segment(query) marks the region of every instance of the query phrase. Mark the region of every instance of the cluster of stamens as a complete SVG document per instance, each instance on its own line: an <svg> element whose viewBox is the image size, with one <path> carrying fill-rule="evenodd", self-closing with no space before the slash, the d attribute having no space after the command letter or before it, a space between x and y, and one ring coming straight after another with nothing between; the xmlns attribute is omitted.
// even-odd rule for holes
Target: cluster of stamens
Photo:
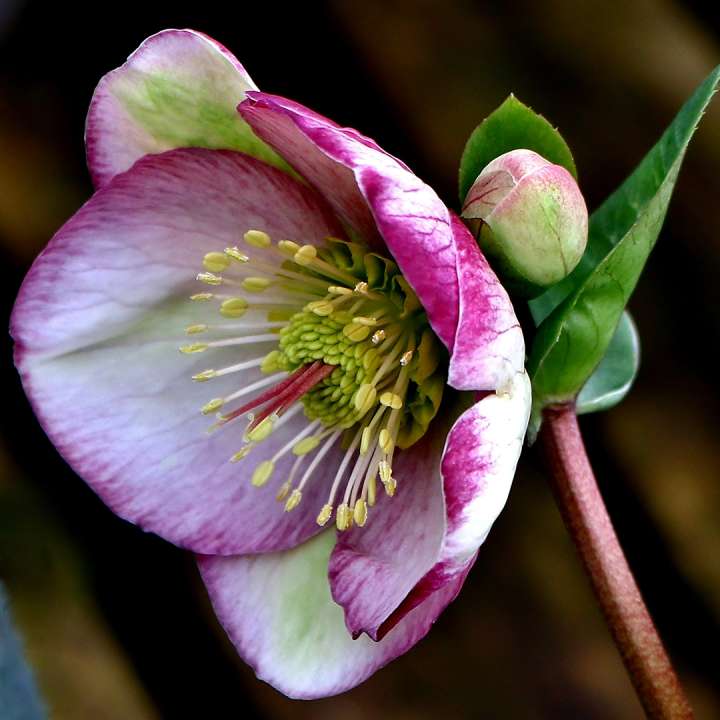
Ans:
<svg viewBox="0 0 720 720"><path fill-rule="evenodd" d="M356 246L329 237L325 248L285 240L276 243L263 231L251 230L244 234L246 252L234 246L206 254L197 280L213 288L190 296L193 301L216 305L222 321L187 326L187 335L212 337L180 346L182 353L194 354L221 347L272 344L276 346L258 357L218 369L207 369L192 376L195 382L204 382L254 368L260 378L224 396L211 399L200 409L204 415L215 414L214 430L244 417L243 444L228 460L239 463L301 410L308 423L276 452L256 465L250 482L260 488L270 481L279 460L290 453L295 459L276 496L288 512L297 507L318 466L338 442L345 450L316 523L324 526L334 514L339 530L365 525L369 508L376 503L378 477L387 495L394 495L398 484L391 469L396 448L408 445L408 427L429 422L440 399L429 402L416 386L420 355L428 355L427 338L432 337L424 312L392 261L358 252ZM375 271L371 274L365 266L372 263ZM248 312L260 320L248 320Z"/></svg>

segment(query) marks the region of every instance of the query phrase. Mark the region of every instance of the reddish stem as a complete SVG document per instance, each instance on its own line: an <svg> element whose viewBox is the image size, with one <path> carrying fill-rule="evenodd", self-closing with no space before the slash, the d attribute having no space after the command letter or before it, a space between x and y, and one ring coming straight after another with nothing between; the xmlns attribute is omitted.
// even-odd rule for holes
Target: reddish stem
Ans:
<svg viewBox="0 0 720 720"><path fill-rule="evenodd" d="M573 405L563 405L546 409L540 437L552 472L553 491L566 525L580 555L596 596L639 698L649 718L667 720L689 720L694 716L643 600L613 528L587 456Z"/></svg>

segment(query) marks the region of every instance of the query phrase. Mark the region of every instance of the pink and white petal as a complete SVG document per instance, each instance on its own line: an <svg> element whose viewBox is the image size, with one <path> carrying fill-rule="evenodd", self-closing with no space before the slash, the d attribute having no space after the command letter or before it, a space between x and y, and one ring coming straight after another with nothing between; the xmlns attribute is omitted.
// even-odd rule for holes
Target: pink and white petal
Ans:
<svg viewBox="0 0 720 720"><path fill-rule="evenodd" d="M282 168L287 166L270 148L257 138L236 111L236 106L255 85L243 67L227 49L204 34L191 30L169 29L147 38L122 66L104 76L95 90L86 122L86 145L89 169L96 187L102 187L115 175L130 168L135 161L144 155L186 146L239 150Z"/></svg>
<svg viewBox="0 0 720 720"><path fill-rule="evenodd" d="M290 547L317 531L314 518L323 501L320 476L291 517L274 501L275 487L251 488L247 479L256 465L305 424L301 413L257 447L242 465L228 464L228 458L242 446L242 429L231 424L207 437L208 421L197 410L213 396L222 396L260 377L257 368L206 383L192 383L191 375L209 366L222 367L266 354L274 347L268 343L238 346L187 356L178 352L186 325L207 321L208 304L189 302L188 295L206 288L193 280L204 254L236 243L246 228L260 228L276 236L300 236L311 242L340 231L320 197L282 172L238 152L183 149L145 158L97 193L55 236L31 269L21 289L11 320L18 369L40 422L63 456L117 514L182 546L206 553L252 552ZM277 466L275 485L283 482L289 460Z"/></svg>
<svg viewBox="0 0 720 720"><path fill-rule="evenodd" d="M372 544L355 532L340 537L330 562L329 575L334 598L345 608L347 628L356 637L361 631L380 641L410 613L421 607L440 607L434 598L439 594L442 598L451 589L458 592L493 524L506 502L521 450L530 410L530 382L522 371L507 385L506 394L489 394L463 413L450 430L439 468L427 456L421 465L426 471L410 466L416 473L410 490L413 497L395 498L377 511L364 530L371 531L376 525L385 533ZM436 488L442 487L442 502L432 501L416 507L415 491L435 497ZM394 523L386 523L381 514L387 513ZM438 525L443 532L439 543L436 537ZM438 510L443 513L441 520L436 517ZM416 488L417 480L426 481ZM410 503L406 512L403 503Z"/></svg>
<svg viewBox="0 0 720 720"><path fill-rule="evenodd" d="M498 390L502 392L524 368L525 350L522 330L516 317L510 298L484 257L472 235L457 217L452 215L452 226L457 257L457 271L459 286L459 317L457 333L450 360L448 383L459 390Z"/></svg>
<svg viewBox="0 0 720 720"><path fill-rule="evenodd" d="M382 641L376 642L365 636L353 640L345 628L342 610L332 599L326 577L327 563L334 540L333 532L325 532L289 552L237 557L204 556L199 558L200 569L218 618L243 659L253 667L258 677L292 698L311 699L335 695L358 685L380 668L408 650L427 634L435 619L456 595L462 583L448 584L426 603L410 612Z"/></svg>
<svg viewBox="0 0 720 720"><path fill-rule="evenodd" d="M438 336L449 348L453 346L458 319L458 283L454 245L449 212L435 192L412 173L405 165L354 130L339 127L331 121L289 100L258 92L250 92L238 109L257 134L273 147L325 197L340 217L372 246L382 250L379 234L419 297Z"/></svg>
<svg viewBox="0 0 720 720"><path fill-rule="evenodd" d="M374 639L378 638L379 629L423 576L433 567L441 550L445 529L445 513L440 466L447 427L438 419L424 437L409 449L399 452L393 463L393 474L397 481L396 495L390 499L380 490L377 505L370 509L366 526L339 533L336 546L330 558L329 577L333 598L344 608L347 628L354 638L364 632Z"/></svg>

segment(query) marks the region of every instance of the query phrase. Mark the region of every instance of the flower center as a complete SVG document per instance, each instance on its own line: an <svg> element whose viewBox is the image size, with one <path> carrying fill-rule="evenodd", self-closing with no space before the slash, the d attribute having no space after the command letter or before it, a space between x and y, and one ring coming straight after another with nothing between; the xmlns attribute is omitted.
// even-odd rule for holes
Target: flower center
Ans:
<svg viewBox="0 0 720 720"><path fill-rule="evenodd" d="M217 414L212 430L246 418L241 447L229 461L243 461L251 452L262 457L252 474L252 484L260 488L270 482L279 459L288 454L296 456L290 471L276 494L290 512L301 502L303 490L326 455L338 441L345 450L316 521L324 526L334 514L339 530L366 523L369 508L375 504L378 477L389 497L395 494L397 483L391 468L396 449L405 449L422 437L440 405L444 384L443 351L417 298L394 262L357 244L329 237L321 248L285 240L276 243L264 232L251 230L244 234L247 253L236 247L206 254L198 280L223 292L200 292L190 299L216 307L221 321L189 325L188 335L213 334L213 339L180 346L181 353L194 354L221 347L276 345L257 357L218 369L207 369L193 376L193 381L204 382L251 369L261 375L258 380L203 405L202 414ZM300 432L290 433L280 450L261 456L263 442L302 410L305 422Z"/></svg>

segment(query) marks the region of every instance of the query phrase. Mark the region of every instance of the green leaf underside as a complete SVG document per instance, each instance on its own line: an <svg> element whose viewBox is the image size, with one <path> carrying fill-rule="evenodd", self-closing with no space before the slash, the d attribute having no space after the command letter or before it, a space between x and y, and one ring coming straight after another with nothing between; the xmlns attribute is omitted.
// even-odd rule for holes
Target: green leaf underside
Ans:
<svg viewBox="0 0 720 720"><path fill-rule="evenodd" d="M495 158L507 152L518 149L527 149L535 151L551 162L565 167L573 176L577 177L576 167L570 149L558 131L543 117L521 102L511 94L497 109L481 122L469 137L461 158L459 176L459 188L461 205L478 175Z"/></svg>
<svg viewBox="0 0 720 720"><path fill-rule="evenodd" d="M607 410L622 401L629 391L637 375L640 359L640 343L637 329L629 313L625 311L622 316L606 352L600 363L581 390L576 401L576 412L582 414Z"/></svg>
<svg viewBox="0 0 720 720"><path fill-rule="evenodd" d="M546 405L573 400L586 384L608 350L625 307L661 229L686 148L720 80L720 66L703 83L683 107L663 136L628 178L591 217L588 249L579 266L567 279L530 303L534 319L539 326L528 364L533 382L534 416ZM608 361L608 367L616 366L617 377L631 377L633 363L637 363L637 351L632 342L618 343L616 356Z"/></svg>

